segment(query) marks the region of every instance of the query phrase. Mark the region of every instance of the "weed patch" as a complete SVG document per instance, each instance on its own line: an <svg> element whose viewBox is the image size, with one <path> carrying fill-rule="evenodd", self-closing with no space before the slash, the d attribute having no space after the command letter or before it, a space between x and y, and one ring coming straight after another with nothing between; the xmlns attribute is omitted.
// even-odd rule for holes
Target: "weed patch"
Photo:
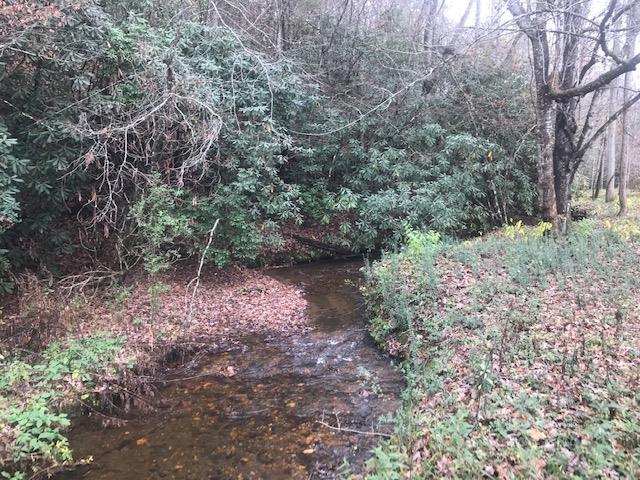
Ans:
<svg viewBox="0 0 640 480"><path fill-rule="evenodd" d="M561 239L547 234L546 224L528 227L519 222L485 238L453 244L431 243L420 255L415 232L407 236L408 246L402 253L388 254L368 268L364 290L372 320L371 327L374 339L392 353L403 357L408 387L396 419L396 436L376 450L369 465L370 478L393 478L396 474L420 478L639 478L640 472L638 365L640 355L637 280L640 270L635 220L589 219L573 223L570 236Z"/></svg>
<svg viewBox="0 0 640 480"><path fill-rule="evenodd" d="M80 404L91 406L98 402L99 394L109 390L111 384L117 381L123 369L129 369L133 367L130 361L123 357L122 350L125 339L106 335L95 336L63 342L55 342L39 355L17 356L0 359L0 424L2 433L0 437L0 465L9 468L2 471L3 478L25 478L45 466L51 471L73 462L72 453L64 431L71 424L66 411Z"/></svg>

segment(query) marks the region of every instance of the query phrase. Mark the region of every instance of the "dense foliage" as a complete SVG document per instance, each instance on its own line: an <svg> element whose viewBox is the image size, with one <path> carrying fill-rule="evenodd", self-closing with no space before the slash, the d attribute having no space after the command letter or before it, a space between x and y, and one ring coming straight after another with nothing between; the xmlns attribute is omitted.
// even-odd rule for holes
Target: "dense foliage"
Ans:
<svg viewBox="0 0 640 480"><path fill-rule="evenodd" d="M154 174L168 186L189 192L184 206L196 220L193 241L201 229L207 230L217 217L224 220L219 233L221 243L241 259L252 256L259 224L271 218L279 220L295 219L297 187L285 184L277 174L287 151L296 152L291 140L281 129L284 121L295 121L296 115L314 101L287 65L266 65L262 58L242 48L240 41L226 30L186 21L170 30L151 26L145 19L133 13L120 20L94 5L90 9L64 11L65 24L50 33L47 24L41 27L48 35L47 49L59 47L59 56L52 60L8 72L7 91L1 93L20 111L8 111L7 122L17 138L12 146L18 156L30 160L16 180L26 180L19 192L25 221L13 227L3 241L11 247L17 247L26 237L44 233L53 219L72 214L81 225L107 239L113 231L123 234L130 230L127 211L131 203L145 190ZM36 27L15 48L28 47L45 36ZM12 50L5 50L8 64L19 62ZM40 248L56 236L49 232L38 241ZM34 83L39 83L35 95L32 89Z"/></svg>
<svg viewBox="0 0 640 480"><path fill-rule="evenodd" d="M395 71L386 73L374 51L398 49L395 61L419 70L415 56L402 53L409 41L391 34L390 25L409 22L399 11L385 18L384 36L339 24L333 13L325 13L325 26L337 21L332 48L318 53L310 31L298 31L303 48L284 57L240 34L226 22L208 19L187 8L175 16L177 5L164 2L29 2L31 16L6 8L0 12L4 20L18 22L21 34L3 38L0 59L1 70L0 195L0 266L6 291L8 270L26 267L55 270L53 260L74 250L82 252L75 269L101 264L114 269L113 258L129 266L145 249L138 216L128 212L152 185L164 184L164 202L189 224L176 241L172 258L200 251L215 220L220 220L208 259L222 265L233 260L254 262L264 246L280 244L283 225L321 225L340 217L341 241L359 249L396 245L406 224L460 234L480 231L503 223L516 213L530 213L534 202L530 116L525 80L507 65L496 68L487 57L474 58L474 76L460 74L473 67L464 55L445 64L430 95L411 76L409 84ZM356 76L366 78L370 87L350 88ZM301 64L324 58L316 73ZM499 119L509 120L510 129L496 129ZM401 94L390 98L387 92L400 89Z"/></svg>
<svg viewBox="0 0 640 480"><path fill-rule="evenodd" d="M100 334L83 339L51 344L36 360L25 355L8 358L0 357L0 423L2 427L0 457L0 477L19 480L27 477L28 471L38 472L40 466L55 467L72 460L68 439L63 432L71 424L68 415L61 410L74 403L97 404L97 398L94 393L108 391L108 382L118 378L118 371L126 361L118 358L123 340Z"/></svg>

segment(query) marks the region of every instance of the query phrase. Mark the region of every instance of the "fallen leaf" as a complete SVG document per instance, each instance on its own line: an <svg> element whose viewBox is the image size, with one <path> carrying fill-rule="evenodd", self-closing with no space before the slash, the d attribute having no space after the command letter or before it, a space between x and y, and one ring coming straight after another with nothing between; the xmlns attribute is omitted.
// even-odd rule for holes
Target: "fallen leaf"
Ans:
<svg viewBox="0 0 640 480"><path fill-rule="evenodd" d="M534 428L530 428L530 429L526 431L533 441L538 442L547 438L547 435L543 432L539 430Z"/></svg>
<svg viewBox="0 0 640 480"><path fill-rule="evenodd" d="M143 446L147 444L147 439L145 438L140 438L136 440L136 445L141 446Z"/></svg>

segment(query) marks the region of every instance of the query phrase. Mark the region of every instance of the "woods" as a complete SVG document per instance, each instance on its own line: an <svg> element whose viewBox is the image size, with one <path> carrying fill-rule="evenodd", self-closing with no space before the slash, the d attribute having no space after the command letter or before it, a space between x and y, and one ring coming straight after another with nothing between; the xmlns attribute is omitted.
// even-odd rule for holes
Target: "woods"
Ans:
<svg viewBox="0 0 640 480"><path fill-rule="evenodd" d="M186 197L182 213L195 223L189 235L182 235L180 255L185 256L203 241L215 218L221 222L212 255L221 263L234 259L258 263L262 246L279 243L284 225L338 220L342 241L356 249L370 249L396 242L405 222L416 228L431 226L444 232L472 234L501 224L520 214L532 214L538 204L545 219L562 229L569 210L574 180L586 158L598 149L603 132L614 138L617 123L628 129L627 109L637 101L630 73L640 59L634 53L636 6L610 1L604 10L583 2L549 4L544 10L528 10L519 2L470 2L461 10L437 1L385 2L231 3L162 4L7 2L2 6L3 221L2 246L5 289L10 288L9 271L50 263L46 255L72 243L83 243L83 264L118 269L98 253L122 243L118 261L130 264L136 256L135 223L127 210L156 179ZM612 182L612 153L607 156L604 181L610 199L617 183L624 199L629 141L612 140L606 144L610 151L620 142L620 173ZM519 30L530 41L534 82L529 85L528 47ZM460 195L454 199L440 193L453 183ZM431 160L450 148L444 162ZM530 186L537 183L537 201Z"/></svg>
<svg viewBox="0 0 640 480"><path fill-rule="evenodd" d="M555 9L533 14L523 8L519 1L508 1L508 7L519 27L527 36L531 43L536 93L538 160L538 180L540 201L545 217L555 225L566 221L574 176L587 150L608 124L613 122L637 101L640 97L631 97L624 88L623 102L619 109L612 111L601 127L591 125L591 107L602 89L620 76L632 71L640 61L640 55L633 55L637 34L637 16L634 1L623 6L611 1L599 21L589 19L590 7L589 2L559 2ZM626 17L626 40L621 57L610 50L608 36L615 24ZM599 56L612 58L615 66L594 76L588 76ZM579 129L576 111L580 100L591 93L591 103ZM621 212L625 211L624 192L626 188L626 156L622 152L621 173ZM556 38L550 41L547 27L552 22L557 29ZM585 40L582 36L591 31L591 39ZM557 58L552 58L552 52L556 53ZM591 51L590 57L584 53Z"/></svg>
<svg viewBox="0 0 640 480"><path fill-rule="evenodd" d="M622 262L620 283L633 278L638 233L636 188L640 185L638 85L640 1L631 0L0 0L0 362L0 388L8 398L0 403L0 461L10 478L25 478L72 464L65 435L67 405L109 384L127 399L172 355L190 355L207 344L222 348L244 334L302 335L309 329L298 287L271 279L266 268L337 257L383 257L367 270L372 334L386 351L415 367L434 345L413 338L451 327L437 313L438 279L454 283L453 263L472 282L490 279L493 266L518 285L517 261L546 272L518 292L548 302L543 285L604 269L611 259ZM375 455L367 474L376 479L413 472L426 478L486 475L499 478L574 475L590 479L602 465L580 457L582 471L545 457L546 466L521 466L520 450L488 470L474 460L451 468L447 454L424 453L415 432L398 443L395 436L377 455L402 455L401 464L386 471ZM625 429L624 451L600 478L633 477L638 465L627 459L637 453L637 435ZM623 312L633 332L635 292L632 285L623 303L616 291L602 300L607 312ZM30 413L43 407L50 413L48 437L39 442L37 426L25 433ZM504 345L529 330L500 326ZM389 290L388 268L397 275L407 298ZM108 357L108 374L86 351L94 349ZM476 404L475 421L463 421L475 436L483 409ZM77 364L48 377L49 363ZM82 376L77 396L64 384ZM474 290L472 301L482 305L488 299ZM495 300L511 301L498 285ZM400 412L424 413L412 403ZM462 309L463 324L477 313ZM490 246L464 247L483 238ZM446 326L423 325L427 317ZM40 397L57 389L63 397ZM441 250L451 245L455 260ZM494 341L484 330L477 338ZM575 257L594 257L589 265ZM254 309L262 320L251 322Z"/></svg>
<svg viewBox="0 0 640 480"><path fill-rule="evenodd" d="M192 255L218 217L220 224L210 256L214 262L262 262L259 251L281 243L283 226L337 222L342 242L358 250L390 245L400 237L404 222L417 227L431 225L448 233L474 232L501 224L514 214L533 212L532 108L527 100L526 72L506 63L496 69L486 49L455 19L449 20L441 9L418 2L396 7L382 3L371 10L365 3L338 2L303 5L250 3L242 6L226 3L178 5L117 2L56 4L21 2L3 7L3 25L20 25L19 31L3 30L3 125L5 130L3 180L7 184L2 240L6 289L11 268L50 266L71 245L80 243L82 264L70 268L121 270L138 259L141 240L129 209L152 185L165 185L181 198L179 212L192 226L180 234L177 256ZM441 194L454 184L459 193L456 199ZM434 17L450 26L431 31ZM505 130L495 128L501 118L509 124ZM117 247L117 255L102 255Z"/></svg>

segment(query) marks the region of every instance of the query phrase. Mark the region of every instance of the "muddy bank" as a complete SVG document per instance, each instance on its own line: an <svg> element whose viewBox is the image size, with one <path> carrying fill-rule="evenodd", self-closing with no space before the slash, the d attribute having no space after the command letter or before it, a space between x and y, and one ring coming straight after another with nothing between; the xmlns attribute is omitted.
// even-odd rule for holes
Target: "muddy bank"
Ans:
<svg viewBox="0 0 640 480"><path fill-rule="evenodd" d="M5 350L21 348L37 351L57 340L89 336L99 332L125 337L129 359L141 369L154 366L166 352L180 350L193 351L203 348L214 350L226 348L237 339L252 334L269 336L302 333L310 327L305 312L307 305L301 288L278 280L263 270L232 267L224 270L212 268L203 270L195 297L192 295L195 266L180 266L152 280L142 272L129 275L124 284L97 291L89 290L68 297L63 290L49 288L44 282L32 281L26 285L20 297L14 297L3 318L3 342Z"/></svg>
<svg viewBox="0 0 640 480"><path fill-rule="evenodd" d="M264 333L245 336L236 347L199 359L195 367L166 379L160 391L160 410L154 415L134 415L120 428L103 429L89 419L79 419L69 437L77 458L93 456L93 464L59 475L58 479L124 479L157 478L192 479L260 478L279 479L336 478L339 467L346 459L355 471L361 471L369 451L391 427L379 421L381 417L395 410L402 385L401 375L371 342L366 331L362 303L355 286L344 281L357 281L359 264L352 262L331 262L269 271L269 281L303 290L310 330L304 335L270 336ZM281 299L282 316L293 307Z"/></svg>
<svg viewBox="0 0 640 480"><path fill-rule="evenodd" d="M255 334L268 336L301 333L308 330L309 326L305 311L307 304L301 288L278 280L264 270L233 267L225 270L213 269L204 270L195 296L192 296L193 283L188 287L194 276L193 268L174 269L159 280L165 287L155 313L151 294L154 283L144 276L129 280L133 289L124 309L114 314L120 317L117 330L110 331L124 334L137 344L152 344L157 331L163 332L161 340L169 344L178 344L182 342L200 342L210 350L225 348L236 339Z"/></svg>

